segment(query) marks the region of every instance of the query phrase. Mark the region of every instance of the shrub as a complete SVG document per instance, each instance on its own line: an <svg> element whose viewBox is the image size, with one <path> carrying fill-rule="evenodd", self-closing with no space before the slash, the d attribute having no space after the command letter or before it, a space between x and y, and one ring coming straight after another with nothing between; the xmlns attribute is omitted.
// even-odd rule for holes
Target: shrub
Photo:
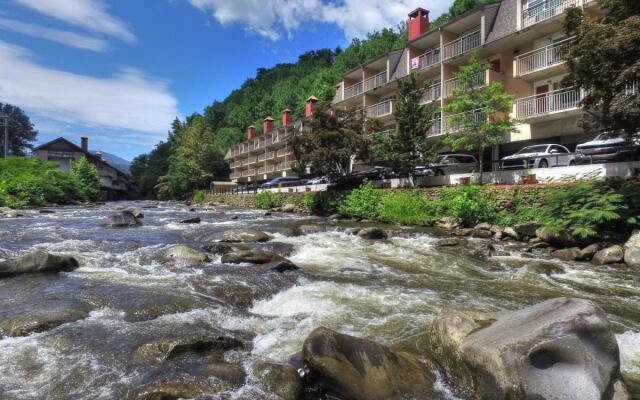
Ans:
<svg viewBox="0 0 640 400"><path fill-rule="evenodd" d="M333 191L318 192L306 192L303 197L303 207L307 213L317 215L328 215L337 212L340 208L346 197L346 192L340 191Z"/></svg>
<svg viewBox="0 0 640 400"><path fill-rule="evenodd" d="M359 188L353 190L347 197L339 209L340 212L348 215L371 219L378 219L378 209L383 196L382 190L378 189L374 189L372 183L366 179L360 186Z"/></svg>
<svg viewBox="0 0 640 400"><path fill-rule="evenodd" d="M435 218L440 218L445 216L459 218L462 220L465 226L473 226L480 222L487 222L492 223L496 221L498 215L496 202L480 190L479 186L473 185L460 185L462 186L449 187L440 189L438 198L435 202L433 214Z"/></svg>
<svg viewBox="0 0 640 400"><path fill-rule="evenodd" d="M207 198L207 192L204 190L196 190L194 194L192 199L192 203L197 204L204 204Z"/></svg>
<svg viewBox="0 0 640 400"><path fill-rule="evenodd" d="M434 221L433 207L423 193L409 190L401 190L403 191L389 192L383 196L377 210L378 216L381 221L404 224L411 224L420 225Z"/></svg>
<svg viewBox="0 0 640 400"><path fill-rule="evenodd" d="M283 201L282 195L280 193L276 193L268 191L257 193L254 198L255 206L258 208L265 209L269 209L281 206Z"/></svg>

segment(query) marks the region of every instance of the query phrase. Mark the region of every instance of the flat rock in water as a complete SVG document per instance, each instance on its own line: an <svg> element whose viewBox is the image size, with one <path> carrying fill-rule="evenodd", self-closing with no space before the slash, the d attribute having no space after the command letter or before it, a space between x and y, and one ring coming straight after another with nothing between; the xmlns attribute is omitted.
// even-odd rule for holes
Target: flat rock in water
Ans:
<svg viewBox="0 0 640 400"><path fill-rule="evenodd" d="M282 364L267 362L255 362L252 367L254 375L257 380L259 385L266 391L274 394L285 400L299 400L303 394L304 388L304 383L293 366L286 364Z"/></svg>
<svg viewBox="0 0 640 400"><path fill-rule="evenodd" d="M63 324L77 321L86 318L89 313L90 309L86 304L70 301L63 304L51 303L42 308L36 308L32 305L21 307L17 313L15 309L8 312L0 312L0 337L5 336L14 337L25 336L34 333L46 332Z"/></svg>
<svg viewBox="0 0 640 400"><path fill-rule="evenodd" d="M303 356L306 372L305 379L308 387L318 387L328 394L341 398L355 400L370 400L433 399L433 377L429 366L423 364L410 354L393 351L387 347L372 341L338 333L322 326L313 331L306 339L303 346Z"/></svg>
<svg viewBox="0 0 640 400"><path fill-rule="evenodd" d="M190 218L190 219L183 220L179 223L183 224L197 224L201 223L201 218L199 217Z"/></svg>
<svg viewBox="0 0 640 400"><path fill-rule="evenodd" d="M131 212L125 210L113 215L109 217L103 226L110 228L117 228L134 227L141 226L142 222L137 219Z"/></svg>
<svg viewBox="0 0 640 400"><path fill-rule="evenodd" d="M564 261L573 261L581 259L581 249L576 247L572 247L574 248L569 248L557 250L552 252L551 255L553 257L558 258Z"/></svg>
<svg viewBox="0 0 640 400"><path fill-rule="evenodd" d="M437 246L444 247L454 247L464 245L466 244L466 240L457 238L446 238L439 240L436 244Z"/></svg>
<svg viewBox="0 0 640 400"><path fill-rule="evenodd" d="M79 267L79 263L75 258L68 256L63 256L53 255L41 250L37 250L23 255L15 259L5 261L0 263L0 278L12 276L20 274L31 273L55 273L65 271L73 271Z"/></svg>
<svg viewBox="0 0 640 400"><path fill-rule="evenodd" d="M163 262L171 264L175 266L182 266L187 267L200 265L209 261L209 257L206 253L188 246L180 245L169 248L163 253L161 259L162 257Z"/></svg>
<svg viewBox="0 0 640 400"><path fill-rule="evenodd" d="M251 229L237 229L235 230L231 230L224 232L220 240L221 242L236 243L266 242L270 240L270 236L263 232Z"/></svg>
<svg viewBox="0 0 640 400"><path fill-rule="evenodd" d="M234 249L231 245L224 243L215 242L202 246L204 247L202 248L208 252L215 254L225 254L230 253L234 251Z"/></svg>
<svg viewBox="0 0 640 400"><path fill-rule="evenodd" d="M359 230L357 234L359 237L370 240L378 240L387 239L388 235L383 229L375 227L370 227L368 228L364 228Z"/></svg>
<svg viewBox="0 0 640 400"><path fill-rule="evenodd" d="M151 357L163 360L180 356L185 353L200 353L217 352L222 353L229 350L243 348L243 342L233 337L212 332L210 335L197 334L186 337L162 338L149 342L143 344L136 349L136 354L146 357Z"/></svg>

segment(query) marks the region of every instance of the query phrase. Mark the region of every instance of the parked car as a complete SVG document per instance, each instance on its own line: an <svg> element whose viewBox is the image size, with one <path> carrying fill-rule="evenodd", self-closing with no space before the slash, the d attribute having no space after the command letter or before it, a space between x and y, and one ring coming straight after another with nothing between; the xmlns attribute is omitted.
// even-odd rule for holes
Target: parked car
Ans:
<svg viewBox="0 0 640 400"><path fill-rule="evenodd" d="M369 180L380 180L388 178L394 175L390 170L384 167L376 166L366 170L362 171L352 174L352 176L360 178L365 178Z"/></svg>
<svg viewBox="0 0 640 400"><path fill-rule="evenodd" d="M607 132L599 135L591 141L578 145L576 149L576 164L584 164L614 161L628 161L640 159L640 132L633 135L628 135L623 132L617 132L615 133Z"/></svg>
<svg viewBox="0 0 640 400"><path fill-rule="evenodd" d="M293 186L298 183L302 184L303 183L299 178L295 177L277 177L265 183L260 186L262 188L276 188L281 186L285 187L286 186Z"/></svg>
<svg viewBox="0 0 640 400"><path fill-rule="evenodd" d="M566 147L556 144L539 144L525 147L513 155L505 157L501 159L501 169L518 169L541 168L565 166L575 165L575 155L570 152Z"/></svg>
<svg viewBox="0 0 640 400"><path fill-rule="evenodd" d="M309 179L306 184L308 185L329 184L335 182L336 178L328 175L323 175L325 176L321 176Z"/></svg>
<svg viewBox="0 0 640 400"><path fill-rule="evenodd" d="M435 163L422 167L416 167L416 174L421 171L423 175L432 176L469 173L473 172L477 169L478 165L477 159L474 156L465 154L447 154L439 156L439 157Z"/></svg>

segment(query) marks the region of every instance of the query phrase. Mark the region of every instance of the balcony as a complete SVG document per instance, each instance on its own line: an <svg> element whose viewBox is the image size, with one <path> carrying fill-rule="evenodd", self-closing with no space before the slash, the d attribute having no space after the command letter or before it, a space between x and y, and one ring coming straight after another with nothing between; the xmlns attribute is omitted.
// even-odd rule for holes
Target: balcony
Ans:
<svg viewBox="0 0 640 400"><path fill-rule="evenodd" d="M442 89L441 81L430 86L426 87L420 104L427 104L441 99Z"/></svg>
<svg viewBox="0 0 640 400"><path fill-rule="evenodd" d="M361 81L344 89L344 93L343 100L346 100L359 95L363 93L363 88L364 86L362 81Z"/></svg>
<svg viewBox="0 0 640 400"><path fill-rule="evenodd" d="M442 116L439 117L431 121L432 125L428 128L427 133L427 137L432 137L441 135L443 132L443 123Z"/></svg>
<svg viewBox="0 0 640 400"><path fill-rule="evenodd" d="M363 92L365 93L375 89L384 85L388 82L387 72L386 70L378 74L363 81L363 88L364 86Z"/></svg>
<svg viewBox="0 0 640 400"><path fill-rule="evenodd" d="M634 95L640 92L640 81L634 81L630 82L625 83L625 95L630 96Z"/></svg>
<svg viewBox="0 0 640 400"><path fill-rule="evenodd" d="M526 76L533 79L540 78L538 72L546 71L556 66L564 64L567 55L574 38L572 37L532 51L521 55L515 58L516 68L515 77L522 77Z"/></svg>
<svg viewBox="0 0 640 400"><path fill-rule="evenodd" d="M487 71L482 71L473 75L469 86L466 90L469 90L478 87L485 86L487 83ZM444 84L444 98L447 98L453 96L453 92L455 88L461 88L462 84L459 78L456 77L445 81Z"/></svg>
<svg viewBox="0 0 640 400"><path fill-rule="evenodd" d="M241 172L237 171L238 172L232 172L229 177L231 179L237 179L241 177L242 176Z"/></svg>
<svg viewBox="0 0 640 400"><path fill-rule="evenodd" d="M289 148L285 147L286 148L279 149L277 152L277 157L282 157L286 156L293 155L293 150Z"/></svg>
<svg viewBox="0 0 640 400"><path fill-rule="evenodd" d="M272 173L276 170L275 169L274 165L266 165L268 166L264 166L258 169L258 174L263 174Z"/></svg>
<svg viewBox="0 0 640 400"><path fill-rule="evenodd" d="M581 90L572 88L565 88L559 90L519 99L516 102L516 118L524 120L538 117L551 115L573 110L579 110L582 99L582 94Z"/></svg>
<svg viewBox="0 0 640 400"><path fill-rule="evenodd" d="M242 166L242 162L239 160L237 161L235 161L232 163L230 165L231 168L238 168Z"/></svg>
<svg viewBox="0 0 640 400"><path fill-rule="evenodd" d="M274 158L274 152L272 151L260 155L258 156L257 161L260 162L264 161L271 160Z"/></svg>
<svg viewBox="0 0 640 400"><path fill-rule="evenodd" d="M254 176L256 174L256 170L254 169L248 169L250 170L243 171L242 174L243 177L247 177Z"/></svg>
<svg viewBox="0 0 640 400"><path fill-rule="evenodd" d="M579 7L591 1L592 0L546 0L542 2L527 8L522 11L522 27L523 29L544 21L548 20L563 13L567 8L575 6Z"/></svg>
<svg viewBox="0 0 640 400"><path fill-rule="evenodd" d="M445 118L446 124L445 128L447 133L455 133L460 131L468 124L475 123L483 121L487 122L487 114L481 109L471 111L450 115ZM463 119L462 116L466 116Z"/></svg>
<svg viewBox="0 0 640 400"><path fill-rule="evenodd" d="M370 106L365 109L365 114L367 118L380 118L392 115L393 113L393 100L387 100L371 106Z"/></svg>
<svg viewBox="0 0 640 400"><path fill-rule="evenodd" d="M281 162L277 164L276 170L279 171L284 171L291 170L296 167L296 162L294 161L289 161L285 162Z"/></svg>
<svg viewBox="0 0 640 400"><path fill-rule="evenodd" d="M441 63L441 53L439 48L427 52L418 57L417 63L412 64L412 69L425 69L437 64Z"/></svg>
<svg viewBox="0 0 640 400"><path fill-rule="evenodd" d="M469 52L476 48L480 47L482 41L481 38L481 30L476 31L472 32L444 45L443 48L444 57L443 60L447 60Z"/></svg>

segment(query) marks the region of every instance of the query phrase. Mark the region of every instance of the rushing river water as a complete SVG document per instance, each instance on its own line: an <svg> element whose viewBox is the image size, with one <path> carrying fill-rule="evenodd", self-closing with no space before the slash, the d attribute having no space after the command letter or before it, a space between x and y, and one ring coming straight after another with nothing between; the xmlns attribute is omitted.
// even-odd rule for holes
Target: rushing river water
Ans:
<svg viewBox="0 0 640 400"><path fill-rule="evenodd" d="M606 310L620 344L623 374L635 387L640 378L640 274L624 267L595 267L585 263L567 263L525 255L506 246L500 256L485 260L474 258L455 248L439 249L434 244L445 232L392 228L390 240L370 242L348 233L347 225L331 225L323 219L281 214L265 217L263 211L227 208L195 211L203 223L196 225L179 224L180 220L195 216L185 205L161 204L158 208L144 209L144 227L108 230L100 225L112 212L114 203L95 208L57 208L53 214L28 213L22 218L0 220L0 259L34 248L78 257L82 266L74 272L57 275L27 275L0 280L0 321L24 316L76 312L77 319L41 333L0 339L0 399L135 399L152 380L178 376L184 380L207 375L212 367L199 361L146 360L135 351L141 344L157 338L190 335L198 331L230 332L248 344L247 350L227 351L218 363L240 365L239 379L219 386L211 399L269 399L255 384L249 366L255 360L285 361L300 350L304 337L319 325L421 354L425 330L434 316L446 308L469 308L485 311L515 310L552 297L571 296L593 300ZM223 265L217 255L202 267L171 267L160 262L158 255L176 243L201 247L194 239L201 233L219 233L237 227L259 229L272 234L272 241L263 245L284 253L303 271L283 274L255 274L245 265ZM328 231L301 235L292 234L300 224L328 224Z"/></svg>

